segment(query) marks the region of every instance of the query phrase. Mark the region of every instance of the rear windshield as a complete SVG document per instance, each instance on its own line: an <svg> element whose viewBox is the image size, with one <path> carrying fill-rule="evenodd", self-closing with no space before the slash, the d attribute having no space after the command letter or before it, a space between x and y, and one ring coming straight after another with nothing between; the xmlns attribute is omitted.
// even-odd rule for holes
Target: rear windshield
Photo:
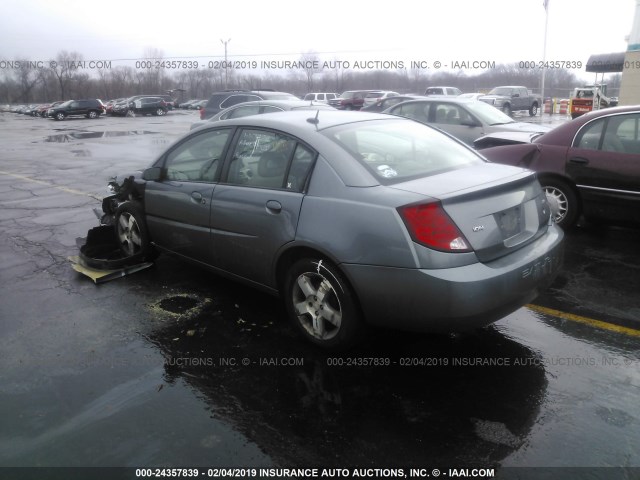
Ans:
<svg viewBox="0 0 640 480"><path fill-rule="evenodd" d="M403 121L372 121L352 123L327 129L323 133L341 146L370 171L384 184L388 184L437 174L485 162L474 151L435 129L417 122Z"/></svg>

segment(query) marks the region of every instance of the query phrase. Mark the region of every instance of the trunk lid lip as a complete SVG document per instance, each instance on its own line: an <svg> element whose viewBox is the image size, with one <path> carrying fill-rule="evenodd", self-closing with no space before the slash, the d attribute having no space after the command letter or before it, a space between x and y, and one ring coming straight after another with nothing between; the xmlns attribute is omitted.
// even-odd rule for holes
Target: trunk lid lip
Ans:
<svg viewBox="0 0 640 480"><path fill-rule="evenodd" d="M529 169L507 165L490 163L483 164L469 167L463 171L455 170L431 176L423 177L389 185L386 187L394 189L418 194L430 199L446 200L475 194L481 196L483 192L489 191L502 185L536 180L536 173ZM489 175L490 170L495 174Z"/></svg>

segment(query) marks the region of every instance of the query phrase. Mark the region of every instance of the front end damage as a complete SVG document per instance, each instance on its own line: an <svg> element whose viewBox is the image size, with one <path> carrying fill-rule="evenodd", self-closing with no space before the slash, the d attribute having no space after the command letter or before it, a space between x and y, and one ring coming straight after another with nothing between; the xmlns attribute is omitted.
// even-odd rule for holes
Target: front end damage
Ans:
<svg viewBox="0 0 640 480"><path fill-rule="evenodd" d="M134 201L142 203L144 196L144 182L137 180L135 175L131 174L119 179L122 177L114 177L108 182L107 189L110 194L102 200L102 215L94 210L99 218L101 225L108 226L113 226L115 221L115 214L119 206L126 201Z"/></svg>
<svg viewBox="0 0 640 480"><path fill-rule="evenodd" d="M75 270L91 278L95 283L99 283L124 276L147 268L153 264L149 259L148 251L135 251L125 242L121 239L122 234L117 225L119 220L118 213L122 210L121 205L133 203L141 203L143 197L144 183L137 182L135 176L131 175L120 181L117 177L112 179L107 186L110 194L102 200L102 212L95 208L94 212L100 221L100 225L89 230L85 238L78 238L76 243L79 247L79 256L69 257Z"/></svg>

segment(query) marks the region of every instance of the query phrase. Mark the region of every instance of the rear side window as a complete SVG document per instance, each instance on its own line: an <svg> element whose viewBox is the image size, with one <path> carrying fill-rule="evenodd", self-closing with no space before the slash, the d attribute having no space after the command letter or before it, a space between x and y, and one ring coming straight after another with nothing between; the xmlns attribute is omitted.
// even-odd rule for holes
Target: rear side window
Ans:
<svg viewBox="0 0 640 480"><path fill-rule="evenodd" d="M295 138L276 132L260 130L246 129L241 132L233 152L227 174L227 183L237 185L262 188L285 189L299 192L303 190L308 175L315 158L315 152L298 142Z"/></svg>
<svg viewBox="0 0 640 480"><path fill-rule="evenodd" d="M240 106L236 108L229 112L226 116L222 116L221 119L239 118L242 117L258 114L260 110L260 105L251 105L249 106Z"/></svg>
<svg viewBox="0 0 640 480"><path fill-rule="evenodd" d="M334 140L378 178L383 184L400 182L409 179L423 177L483 163L482 159L476 153L433 128L415 122L399 121L381 121L349 124L324 130L325 135Z"/></svg>

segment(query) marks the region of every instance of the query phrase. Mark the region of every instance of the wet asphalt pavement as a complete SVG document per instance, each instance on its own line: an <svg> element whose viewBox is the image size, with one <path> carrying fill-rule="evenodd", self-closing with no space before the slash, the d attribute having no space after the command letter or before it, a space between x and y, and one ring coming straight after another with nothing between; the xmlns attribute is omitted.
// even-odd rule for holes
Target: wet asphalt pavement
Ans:
<svg viewBox="0 0 640 480"><path fill-rule="evenodd" d="M98 224L92 209L99 208L110 175L144 168L196 119L196 113L172 112L167 117L74 119L59 122L0 112L0 467L80 467L399 468L449 469L523 467L625 467L629 470L582 470L600 478L640 478L640 231L584 225L567 235L565 267L552 287L533 303L474 335L434 336L375 331L367 342L348 354L328 355L300 341L286 322L279 300L163 255L150 269L99 286L72 270L67 257L77 254L76 239ZM2 468L0 478L19 478L13 469ZM569 478L564 470L551 470L548 478Z"/></svg>

